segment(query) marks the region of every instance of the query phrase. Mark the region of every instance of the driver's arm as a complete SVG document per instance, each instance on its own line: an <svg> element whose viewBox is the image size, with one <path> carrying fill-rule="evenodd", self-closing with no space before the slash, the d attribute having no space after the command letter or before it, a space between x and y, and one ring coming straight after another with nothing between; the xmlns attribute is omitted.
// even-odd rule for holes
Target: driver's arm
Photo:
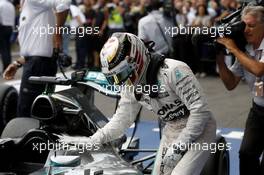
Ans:
<svg viewBox="0 0 264 175"><path fill-rule="evenodd" d="M191 70L186 64L183 63L172 70L170 74L171 78L170 84L171 88L175 91L175 93L182 101L186 106L190 112L190 114L186 126L179 135L175 142L177 144L181 142L187 145L196 141L198 137L202 134L207 123L210 119L214 120L211 111L209 110L207 102L205 96L199 83L195 77Z"/></svg>
<svg viewBox="0 0 264 175"><path fill-rule="evenodd" d="M129 128L134 122L136 118L136 116L139 111L141 106L131 94L132 93L126 92L122 92L121 94L121 98L117 109L111 120L102 128L97 130L97 131L92 137L91 135L92 142L97 143L105 143L113 140L118 138L120 136L125 132L125 129Z"/></svg>

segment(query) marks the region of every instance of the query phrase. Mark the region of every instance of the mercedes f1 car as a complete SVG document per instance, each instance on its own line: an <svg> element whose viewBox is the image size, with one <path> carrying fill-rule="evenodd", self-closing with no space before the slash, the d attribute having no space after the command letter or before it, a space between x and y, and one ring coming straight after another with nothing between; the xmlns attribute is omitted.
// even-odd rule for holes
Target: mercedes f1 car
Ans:
<svg viewBox="0 0 264 175"><path fill-rule="evenodd" d="M108 83L103 74L99 72L91 71L78 71L72 73L71 79L52 77L30 77L31 83L39 83L47 85L44 93L37 97L32 105L31 114L32 118L16 118L11 120L5 127L2 133L0 141L0 172L14 174L78 174L87 175L91 174L122 175L133 175L150 174L155 160L156 153L157 149L140 149L139 139L134 137L134 131L131 137L125 135L107 144L101 145L99 149L84 149L82 150L70 147L70 149L57 149L58 143L56 134L65 133L69 135L80 136L91 136L98 128L102 128L109 120L94 104L94 94L96 90L103 95L119 99L120 93L107 88ZM201 174L204 175L229 175L229 152L226 150L217 150L215 154L211 154ZM9 92L11 87L0 87L1 108L4 102L6 106L14 107L17 93L13 93L12 101L5 98ZM63 90L54 91L57 84L70 87ZM216 142L226 144L224 137L218 136ZM138 156L143 152L150 154L143 157ZM6 105L7 101L11 104Z"/></svg>

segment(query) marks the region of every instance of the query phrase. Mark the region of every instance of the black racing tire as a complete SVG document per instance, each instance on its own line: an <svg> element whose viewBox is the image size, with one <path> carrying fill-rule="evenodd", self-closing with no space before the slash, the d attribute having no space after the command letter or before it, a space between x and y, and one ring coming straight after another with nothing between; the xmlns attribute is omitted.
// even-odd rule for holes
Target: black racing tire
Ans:
<svg viewBox="0 0 264 175"><path fill-rule="evenodd" d="M201 173L201 175L229 175L230 171L230 164L229 156L229 152L227 149L227 147L226 146L224 150L221 150L217 149L216 153L211 153ZM227 144L225 138L219 135L218 135L216 140L216 144L219 145L220 143L225 145Z"/></svg>
<svg viewBox="0 0 264 175"><path fill-rule="evenodd" d="M18 93L16 89L12 86L3 84L1 85L0 86L0 133L8 122L12 119L16 117L16 112L18 97Z"/></svg>
<svg viewBox="0 0 264 175"><path fill-rule="evenodd" d="M1 138L19 138L23 137L25 133L26 133L31 129L39 128L40 125L39 120L32 118L17 118L13 119L7 124L2 133Z"/></svg>

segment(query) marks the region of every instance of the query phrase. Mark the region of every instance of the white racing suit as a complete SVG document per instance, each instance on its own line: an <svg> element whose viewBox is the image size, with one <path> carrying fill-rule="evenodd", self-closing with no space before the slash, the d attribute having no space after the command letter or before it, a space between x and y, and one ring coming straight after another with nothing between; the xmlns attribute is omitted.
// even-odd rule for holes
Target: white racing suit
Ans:
<svg viewBox="0 0 264 175"><path fill-rule="evenodd" d="M125 130L131 126L135 120L136 115L139 111L141 105L151 110L159 116L162 121L166 124L162 133L162 137L154 166L152 174L157 175L169 174L178 175L199 175L209 155L210 150L194 149L189 149L184 155L175 167L167 167L162 163L162 159L166 153L167 149L174 143L191 143L210 144L215 141L216 127L215 120L208 108L205 96L197 80L188 66L182 62L170 59L165 59L163 64L158 71L158 78L159 90L157 98L151 98L147 95L143 95L139 101L136 100L133 90L127 88L123 89L117 110L110 122L96 132L91 138L95 142L103 143L108 142L117 138L123 134Z"/></svg>

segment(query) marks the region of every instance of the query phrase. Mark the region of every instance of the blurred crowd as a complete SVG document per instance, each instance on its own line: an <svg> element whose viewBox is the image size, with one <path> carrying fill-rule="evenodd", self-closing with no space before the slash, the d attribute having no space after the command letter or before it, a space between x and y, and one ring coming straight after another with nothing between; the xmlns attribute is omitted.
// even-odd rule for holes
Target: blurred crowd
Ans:
<svg viewBox="0 0 264 175"><path fill-rule="evenodd" d="M154 0L76 0L72 0L72 4L70 8L68 17L64 27L70 28L75 27L84 30L88 28L91 32L86 33L81 35L77 33L73 35L69 33L63 33L63 51L69 55L69 41L74 41L76 52L76 62L73 66L73 69L91 68L100 69L99 54L103 44L112 33L117 32L129 32L138 35L138 22L152 10L150 3ZM209 27L215 24L215 22L221 19L237 9L241 4L236 0L164 0L160 2L159 11L163 13L166 18L170 18L174 22L173 25L192 26L205 26ZM6 43L3 42L7 37L2 28L5 25L2 18L8 18L1 13L1 9L5 5L1 5L3 1L9 1L7 0L0 0L0 52L4 64L4 68L10 63L11 59L6 57L11 57L5 52L10 52ZM7 24L13 26L13 34L8 36L10 44L16 42L18 21L20 8L20 4L19 0L13 0L12 3L15 9L15 15L14 24ZM191 66L197 74L197 76L203 77L206 76L205 69L203 65L203 58L202 58L195 62L196 66ZM199 55L206 60L207 53L200 47Z"/></svg>

